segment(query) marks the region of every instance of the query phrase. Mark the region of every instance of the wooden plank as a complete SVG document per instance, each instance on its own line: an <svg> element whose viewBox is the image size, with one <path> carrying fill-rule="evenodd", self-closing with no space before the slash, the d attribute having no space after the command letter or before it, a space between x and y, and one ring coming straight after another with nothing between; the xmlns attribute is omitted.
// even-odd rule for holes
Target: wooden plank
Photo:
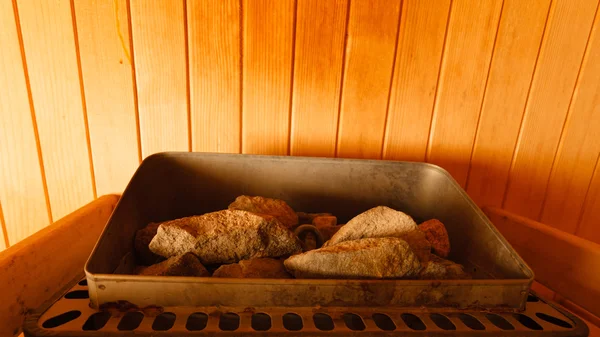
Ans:
<svg viewBox="0 0 600 337"><path fill-rule="evenodd" d="M139 164L136 113L135 108L132 66L130 60L127 4L125 0L101 0L95 1L79 0L74 2L79 44L83 80L95 177L97 192L101 195L123 191ZM119 33L123 38L123 45L119 37ZM119 23L118 32L116 25L117 19Z"/></svg>
<svg viewBox="0 0 600 337"><path fill-rule="evenodd" d="M467 192L479 205L494 206L501 206L504 195L514 149L517 139L529 88L532 78L539 49L541 42L551 0L531 1L505 0L496 42L478 128L472 155L467 185Z"/></svg>
<svg viewBox="0 0 600 337"><path fill-rule="evenodd" d="M581 69L560 143L548 185L541 221L557 228L574 234L582 211L583 204L593 173L600 149L600 84L600 16L597 16Z"/></svg>
<svg viewBox="0 0 600 337"><path fill-rule="evenodd" d="M160 0L153 1L137 0L131 0L131 21L133 41L133 50L137 90L142 158L154 153L165 151L189 151L187 87L186 48L184 18L184 1Z"/></svg>
<svg viewBox="0 0 600 337"><path fill-rule="evenodd" d="M50 215L47 206L39 157L34 126L28 96L26 80L13 7L13 2L9 0L0 0L0 45L4 47L0 53L0 90L3 94L0 100L0 124L2 128L0 135L0 201L3 207L3 220L8 238L2 238L0 245L4 245L4 240L15 243L50 223Z"/></svg>
<svg viewBox="0 0 600 337"><path fill-rule="evenodd" d="M283 155L288 154L290 99L292 83L295 5L293 0L268 0L260 1L244 0L243 7L243 86L242 153Z"/></svg>
<svg viewBox="0 0 600 337"><path fill-rule="evenodd" d="M5 287L0 296L0 336L12 336L22 327L25 316L39 307L76 277L83 273L83 267L101 233L119 198L115 195L103 196L44 229L7 249L0 256L0 270L11 270L0 274L0 281Z"/></svg>
<svg viewBox="0 0 600 337"><path fill-rule="evenodd" d="M240 44L240 0L214 1L192 0L187 2L188 41L189 47L190 95L192 142L192 150L197 151L224 152L240 153L240 87L241 83Z"/></svg>
<svg viewBox="0 0 600 337"><path fill-rule="evenodd" d="M350 6L344 75L342 87L342 92L338 138L337 155L341 157L372 158L381 158L382 148L390 84L392 77L398 30L398 22L401 8L399 0L390 1L382 0L353 0Z"/></svg>
<svg viewBox="0 0 600 337"><path fill-rule="evenodd" d="M550 172L569 105L598 3L598 0L555 0L552 5L528 100L516 150L511 167L507 189L503 207L515 213L535 219L539 219Z"/></svg>
<svg viewBox="0 0 600 337"><path fill-rule="evenodd" d="M9 242L7 236L7 230L4 218L2 207L2 203L0 201L0 252L2 251L9 246Z"/></svg>
<svg viewBox="0 0 600 337"><path fill-rule="evenodd" d="M23 0L17 1L24 47L36 120L52 215L54 219L60 218L94 198L93 182L88 149L86 123L81 91L71 6L69 1L61 0L42 0L34 2ZM32 223L32 230L38 229L47 222L38 224ZM21 193L29 193L25 190L20 189ZM32 212L33 208L26 211Z"/></svg>
<svg viewBox="0 0 600 337"><path fill-rule="evenodd" d="M341 87L341 83L348 4L348 0L321 1L317 0L298 0L297 14L293 96L292 102L291 141L291 155L335 157L335 149Z"/></svg>
<svg viewBox="0 0 600 337"><path fill-rule="evenodd" d="M600 304L597 300L600 295L600 273L596 272L600 269L600 245L591 242L548 226L497 208L486 208L485 212L492 222L533 270L537 281L550 288L566 298L576 303L596 316L600 315Z"/></svg>
<svg viewBox="0 0 600 337"><path fill-rule="evenodd" d="M394 76L390 97L389 110L384 143L383 158L388 159L418 161L424 161L429 133L440 65L451 1L447 0L440 1L403 1L399 35L396 56Z"/></svg>
<svg viewBox="0 0 600 337"><path fill-rule="evenodd" d="M600 230L598 230L600 215L600 156L596 162L594 174L592 178L583 208L583 212L576 233L577 235L600 244Z"/></svg>
<svg viewBox="0 0 600 337"><path fill-rule="evenodd" d="M468 173L469 163L482 101L503 0L482 1L456 0L452 4L437 93L427 153L427 160L448 170L461 186L465 185Z"/></svg>

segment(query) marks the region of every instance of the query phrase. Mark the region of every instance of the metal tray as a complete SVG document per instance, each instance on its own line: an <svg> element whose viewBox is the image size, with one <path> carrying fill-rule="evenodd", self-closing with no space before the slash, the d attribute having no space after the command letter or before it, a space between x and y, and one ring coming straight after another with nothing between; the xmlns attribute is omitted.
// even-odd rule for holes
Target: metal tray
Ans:
<svg viewBox="0 0 600 337"><path fill-rule="evenodd" d="M423 163L362 160L195 153L161 153L148 157L139 167L122 196L85 267L89 289L91 306L95 308L104 303L126 300L140 307L156 306L335 307L420 307L491 308L505 310L524 310L528 291L533 279L533 273L461 188L446 171L434 165ZM136 231L150 223L224 209L236 196L244 194L285 199L296 211L331 212L343 223L373 206L384 205L406 212L418 222L437 217L447 226L452 246L451 259L464 265L475 277L471 280L332 280L236 279L181 277L161 277L126 275L132 268L132 243Z"/></svg>
<svg viewBox="0 0 600 337"><path fill-rule="evenodd" d="M498 337L588 337L589 330L585 322L558 305L540 298L533 292L527 297L527 310L519 313L493 313L486 311L449 309L364 307L292 308L270 307L168 307L137 310L133 308L127 312L104 312L88 307L86 279L78 283L79 278L59 292L40 308L26 317L23 327L25 337L44 336L90 336L111 336L115 337L136 336L254 336L258 337L281 336L305 337L310 336L400 336L407 337L443 336Z"/></svg>

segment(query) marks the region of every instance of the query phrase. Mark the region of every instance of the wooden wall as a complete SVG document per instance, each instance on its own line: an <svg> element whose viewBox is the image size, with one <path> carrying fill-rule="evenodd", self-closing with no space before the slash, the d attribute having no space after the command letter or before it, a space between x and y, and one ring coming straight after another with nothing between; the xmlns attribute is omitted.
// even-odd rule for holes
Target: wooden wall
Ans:
<svg viewBox="0 0 600 337"><path fill-rule="evenodd" d="M600 243L600 168L597 164L600 151L600 20L597 0L221 0L0 0L0 247L11 245L100 195L122 190L141 160L152 153L169 150L321 156L426 161L445 167L480 205L498 206Z"/></svg>

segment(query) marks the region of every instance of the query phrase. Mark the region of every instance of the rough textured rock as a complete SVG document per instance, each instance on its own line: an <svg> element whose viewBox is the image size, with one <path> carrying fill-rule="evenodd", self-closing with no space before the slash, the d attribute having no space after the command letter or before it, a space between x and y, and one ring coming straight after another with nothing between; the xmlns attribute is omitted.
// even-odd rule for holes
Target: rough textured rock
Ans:
<svg viewBox="0 0 600 337"><path fill-rule="evenodd" d="M231 210L242 210L255 213L270 215L276 218L287 228L292 228L298 224L298 216L294 211L285 201L277 199L267 198L259 196L247 196L243 195L236 198L234 202L230 204L228 208Z"/></svg>
<svg viewBox="0 0 600 337"><path fill-rule="evenodd" d="M379 279L388 278L409 278L416 277L421 269L421 264L416 256L409 247L408 243L401 239L388 237L389 238L370 238L343 242L336 245L322 248L293 256L284 261L285 268L297 278L338 278L342 279L371 278Z"/></svg>
<svg viewBox="0 0 600 337"><path fill-rule="evenodd" d="M147 266L154 264L159 261L160 257L152 252L149 248L149 244L152 240L156 234L160 223L149 223L146 227L142 229L137 231L135 236L134 243L134 250L139 264Z"/></svg>
<svg viewBox="0 0 600 337"><path fill-rule="evenodd" d="M291 278L291 276L285 269L282 261L277 259L267 258L256 258L258 259L243 260L238 263L234 264L223 265L216 270L213 274L213 277L244 278Z"/></svg>
<svg viewBox="0 0 600 337"><path fill-rule="evenodd" d="M433 253L445 259L449 254L450 250L450 243L448 234L444 225L442 222L436 219L432 219L422 223L418 227L421 231L425 233L427 240L431 243L432 247Z"/></svg>
<svg viewBox="0 0 600 337"><path fill-rule="evenodd" d="M304 252L318 248L320 248L324 244L324 240L321 234L314 225L301 225L295 229L294 233L302 243L302 248Z"/></svg>
<svg viewBox="0 0 600 337"><path fill-rule="evenodd" d="M422 270L419 275L419 279L435 280L450 279L471 279L471 276L464 271L464 267L461 265L448 260L446 260L435 255L431 255L431 260L426 264Z"/></svg>
<svg viewBox="0 0 600 337"><path fill-rule="evenodd" d="M318 229L325 227L337 226L337 218L334 216L317 216L312 219L312 224Z"/></svg>
<svg viewBox="0 0 600 337"><path fill-rule="evenodd" d="M318 230L322 236L324 241L330 240L333 235L342 227L337 225L337 218L334 216L317 216L313 218L312 223Z"/></svg>
<svg viewBox="0 0 600 337"><path fill-rule="evenodd" d="M241 260L262 257L278 257L293 254L301 251L300 243L293 233L286 228L275 218L271 216L238 210L225 210L221 211L164 222L159 227L156 235L152 240L149 246L152 252L165 257L169 257L191 252L197 256L203 264L233 263Z"/></svg>
<svg viewBox="0 0 600 337"><path fill-rule="evenodd" d="M142 267L137 270L137 274L141 275L164 276L187 276L208 277L211 275L204 266L203 266L195 255L191 253L187 253L182 255L172 257L162 262L146 267Z"/></svg>
<svg viewBox="0 0 600 337"><path fill-rule="evenodd" d="M379 206L368 210L358 215L352 219L338 231L332 237L326 244L326 246L334 245L344 241L355 240L365 238L390 237L397 237L402 234L417 229L417 226L411 217L404 213L384 206Z"/></svg>
<svg viewBox="0 0 600 337"><path fill-rule="evenodd" d="M399 237L407 242L412 250L419 259L419 260L423 265L428 262L429 262L431 254L431 246L430 242L426 239L426 235L422 231L416 230L412 230L412 231L405 233L399 235Z"/></svg>

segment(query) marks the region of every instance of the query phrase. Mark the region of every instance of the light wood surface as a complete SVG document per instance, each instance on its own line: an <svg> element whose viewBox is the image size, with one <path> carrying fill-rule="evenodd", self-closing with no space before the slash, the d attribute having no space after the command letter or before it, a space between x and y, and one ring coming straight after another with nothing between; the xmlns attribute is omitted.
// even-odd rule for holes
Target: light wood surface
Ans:
<svg viewBox="0 0 600 337"><path fill-rule="evenodd" d="M0 251L5 245L6 239L10 243L15 243L50 223L50 213L47 206L41 169L41 163L36 142L37 137L29 101L25 75L12 1L8 0L0 0L0 46L16 46L0 52L0 92L10 94L0 96L0 201L2 205L2 239L0 245ZM4 238L4 231L8 237Z"/></svg>
<svg viewBox="0 0 600 337"><path fill-rule="evenodd" d="M496 0L475 2L467 0L454 0L452 4L440 74L427 153L427 160L443 167L451 173L461 186L465 186L471 153L491 59L502 6L502 0Z"/></svg>
<svg viewBox="0 0 600 337"><path fill-rule="evenodd" d="M527 97L535 66L551 1L547 0L535 1L505 0L499 26L484 99L472 155L467 185L467 192L479 205L501 206ZM526 30L527 34L520 34Z"/></svg>
<svg viewBox="0 0 600 337"><path fill-rule="evenodd" d="M517 252L534 271L536 280L587 310L595 316L600 316L600 302L596 299L600 298L600 273L600 245L575 236L498 208L485 208L485 212L492 222Z"/></svg>
<svg viewBox="0 0 600 337"><path fill-rule="evenodd" d="M338 138L337 155L341 157L367 158L376 159L381 157L383 138L387 111L389 86L392 78L396 46L401 2L397 0L352 0L350 6L344 75L342 86L342 92Z"/></svg>
<svg viewBox="0 0 600 337"><path fill-rule="evenodd" d="M449 170L480 206L489 205L505 208L600 243L600 174L596 168L599 152L598 91L598 0L441 0L431 1L409 0L221 0L95 0L0 0L0 71L0 192L8 243L13 244L87 202L97 194L121 192L140 160L155 152L170 150L321 156L429 161Z"/></svg>
<svg viewBox="0 0 600 337"><path fill-rule="evenodd" d="M193 0L187 2L188 42L189 46L189 59L192 147L193 151L225 152L236 153L240 152L240 105L241 85L240 58L241 54L240 45L240 0L215 1Z"/></svg>
<svg viewBox="0 0 600 337"><path fill-rule="evenodd" d="M429 133L442 53L444 45L448 17L451 1L447 0L440 1L403 1L393 80L391 88L388 114L385 134L383 154L384 159L419 161L424 161Z"/></svg>
<svg viewBox="0 0 600 337"><path fill-rule="evenodd" d="M597 0L556 0L552 4L545 34L535 72L515 153L510 171L509 180L503 207L515 213L534 219L539 219L549 177L570 102L598 4Z"/></svg>
<svg viewBox="0 0 600 337"><path fill-rule="evenodd" d="M74 1L85 99L86 103L95 179L97 193L101 195L123 191L123 190L139 164L138 150L137 123L135 109L132 65L130 59L130 35L128 25L127 2L123 0L109 0L87 1ZM126 50L124 50L117 31L117 20L118 18L120 32L123 37Z"/></svg>
<svg viewBox="0 0 600 337"><path fill-rule="evenodd" d="M131 0L131 21L133 41L133 50L137 90L142 158L160 151L189 151L187 83L187 74L184 1L160 0L153 1L137 0Z"/></svg>
<svg viewBox="0 0 600 337"><path fill-rule="evenodd" d="M25 316L30 310L36 309L78 275L82 274L84 265L99 237L118 200L118 196L114 195L103 196L44 229L0 253L0 270L8 271L0 273L0 281L6 289L0 293L0 335L7 336L16 335L21 327Z"/></svg>
<svg viewBox="0 0 600 337"><path fill-rule="evenodd" d="M595 22L593 31L589 41L570 106L566 123L561 138L557 154L556 154L545 198L545 202L541 218L541 222L552 225L557 228L571 233L575 233L582 211L583 202L587 193L588 189L600 151L600 136L596 130L600 130L600 16L597 16Z"/></svg>
<svg viewBox="0 0 600 337"><path fill-rule="evenodd" d="M18 0L17 5L24 50L36 121L39 141L43 160L43 166L53 219L59 219L95 197L93 175L88 147L87 124L84 108L78 68L78 61L70 2L62 0L42 0L33 2L25 0ZM22 219L15 226L33 226L22 234L29 234L47 224L47 222L23 224ZM39 212L39 209L27 208L27 212ZM28 193L27 189L19 188L20 193ZM24 237L19 235L15 242ZM20 113L28 114L26 110Z"/></svg>
<svg viewBox="0 0 600 337"><path fill-rule="evenodd" d="M322 1L318 0L299 0L297 11L296 38L294 70L294 84L293 88L290 145L291 155L327 156L331 157L335 156L335 151L342 77L347 17L349 0Z"/></svg>
<svg viewBox="0 0 600 337"><path fill-rule="evenodd" d="M268 0L260 1L244 0L243 7L243 84L242 153L259 154L286 155L289 150L289 126L290 102L292 83L295 12L295 2L291 0Z"/></svg>
<svg viewBox="0 0 600 337"><path fill-rule="evenodd" d="M592 179L589 188L583 207L584 209L576 234L594 242L600 242L600 230L598 229L600 216L600 156L595 165L595 171Z"/></svg>

